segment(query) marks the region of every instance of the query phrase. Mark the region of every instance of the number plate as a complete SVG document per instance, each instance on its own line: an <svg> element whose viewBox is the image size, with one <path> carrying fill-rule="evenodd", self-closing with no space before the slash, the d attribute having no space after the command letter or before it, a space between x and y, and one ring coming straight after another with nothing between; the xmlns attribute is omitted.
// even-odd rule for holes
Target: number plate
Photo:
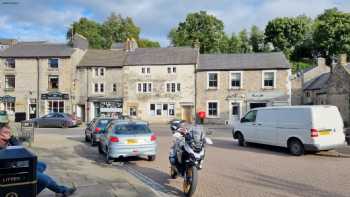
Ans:
<svg viewBox="0 0 350 197"><path fill-rule="evenodd" d="M330 135L331 131L332 130L329 129L325 130L320 130L319 133L320 136L326 136Z"/></svg>
<svg viewBox="0 0 350 197"><path fill-rule="evenodd" d="M136 144L139 142L135 139L128 139L127 142L127 144Z"/></svg>

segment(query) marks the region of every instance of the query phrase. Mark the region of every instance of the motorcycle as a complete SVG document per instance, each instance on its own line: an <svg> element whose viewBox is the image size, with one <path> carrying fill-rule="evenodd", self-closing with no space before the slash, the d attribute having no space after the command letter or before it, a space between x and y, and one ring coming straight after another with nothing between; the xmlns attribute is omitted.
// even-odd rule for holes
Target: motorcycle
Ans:
<svg viewBox="0 0 350 197"><path fill-rule="evenodd" d="M181 124L185 122L184 120L175 119L169 122L171 131L173 132L171 133L175 133L175 131L179 128Z"/></svg>
<svg viewBox="0 0 350 197"><path fill-rule="evenodd" d="M193 195L196 189L197 184L198 180L198 170L202 170L205 153L205 144L213 144L212 140L205 136L202 128L196 125L187 132L183 134L176 132L173 135L175 139L173 150L172 148L173 154L171 151L169 158L171 166L170 169L170 174L173 179L177 178L178 175L184 178L183 187L183 191L185 196L189 197Z"/></svg>

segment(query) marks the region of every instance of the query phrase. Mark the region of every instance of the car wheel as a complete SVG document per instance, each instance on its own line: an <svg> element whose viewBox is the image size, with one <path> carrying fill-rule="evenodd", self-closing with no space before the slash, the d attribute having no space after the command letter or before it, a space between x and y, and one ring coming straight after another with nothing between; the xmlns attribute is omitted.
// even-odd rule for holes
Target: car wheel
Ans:
<svg viewBox="0 0 350 197"><path fill-rule="evenodd" d="M93 135L90 136L91 141L90 139L91 145L91 146L95 146L96 144L95 140L94 139Z"/></svg>
<svg viewBox="0 0 350 197"><path fill-rule="evenodd" d="M156 155L149 155L148 157L148 161L154 161L156 159Z"/></svg>
<svg viewBox="0 0 350 197"><path fill-rule="evenodd" d="M100 154L104 154L103 150L102 149L101 143L99 143L98 146L98 151Z"/></svg>
<svg viewBox="0 0 350 197"><path fill-rule="evenodd" d="M106 147L107 152L106 153L106 163L108 164L112 164L113 160L109 155L109 149L110 148Z"/></svg>
<svg viewBox="0 0 350 197"><path fill-rule="evenodd" d="M239 146L246 146L246 144L243 134L242 135L239 131L236 135L236 139L238 139L238 142Z"/></svg>
<svg viewBox="0 0 350 197"><path fill-rule="evenodd" d="M289 141L288 146L289 151L292 155L296 156L300 156L304 154L304 147L302 143L301 144L300 140L296 139L293 139Z"/></svg>

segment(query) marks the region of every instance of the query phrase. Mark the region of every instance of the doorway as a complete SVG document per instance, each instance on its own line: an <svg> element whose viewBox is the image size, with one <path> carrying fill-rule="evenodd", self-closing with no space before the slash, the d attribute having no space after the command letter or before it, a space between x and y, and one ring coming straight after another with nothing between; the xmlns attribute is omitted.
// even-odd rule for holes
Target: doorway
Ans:
<svg viewBox="0 0 350 197"><path fill-rule="evenodd" d="M182 119L186 121L187 122L192 122L192 107L190 106L183 106L182 109Z"/></svg>
<svg viewBox="0 0 350 197"><path fill-rule="evenodd" d="M230 109L231 115L231 123L239 121L241 116L241 108L240 103L231 102L231 111Z"/></svg>

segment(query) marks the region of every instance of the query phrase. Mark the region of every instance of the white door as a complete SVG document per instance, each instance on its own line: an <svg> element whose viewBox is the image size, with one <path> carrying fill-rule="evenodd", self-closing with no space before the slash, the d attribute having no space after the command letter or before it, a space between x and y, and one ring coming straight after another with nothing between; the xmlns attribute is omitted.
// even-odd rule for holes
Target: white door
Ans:
<svg viewBox="0 0 350 197"><path fill-rule="evenodd" d="M231 102L231 111L230 109L231 115L231 124L235 124L235 123L240 121L241 112L240 103Z"/></svg>
<svg viewBox="0 0 350 197"><path fill-rule="evenodd" d="M241 121L240 125L240 129L246 141L251 142L258 142L255 140L259 139L257 138L256 129L256 117L257 111L255 110L251 110L253 111L248 112Z"/></svg>

